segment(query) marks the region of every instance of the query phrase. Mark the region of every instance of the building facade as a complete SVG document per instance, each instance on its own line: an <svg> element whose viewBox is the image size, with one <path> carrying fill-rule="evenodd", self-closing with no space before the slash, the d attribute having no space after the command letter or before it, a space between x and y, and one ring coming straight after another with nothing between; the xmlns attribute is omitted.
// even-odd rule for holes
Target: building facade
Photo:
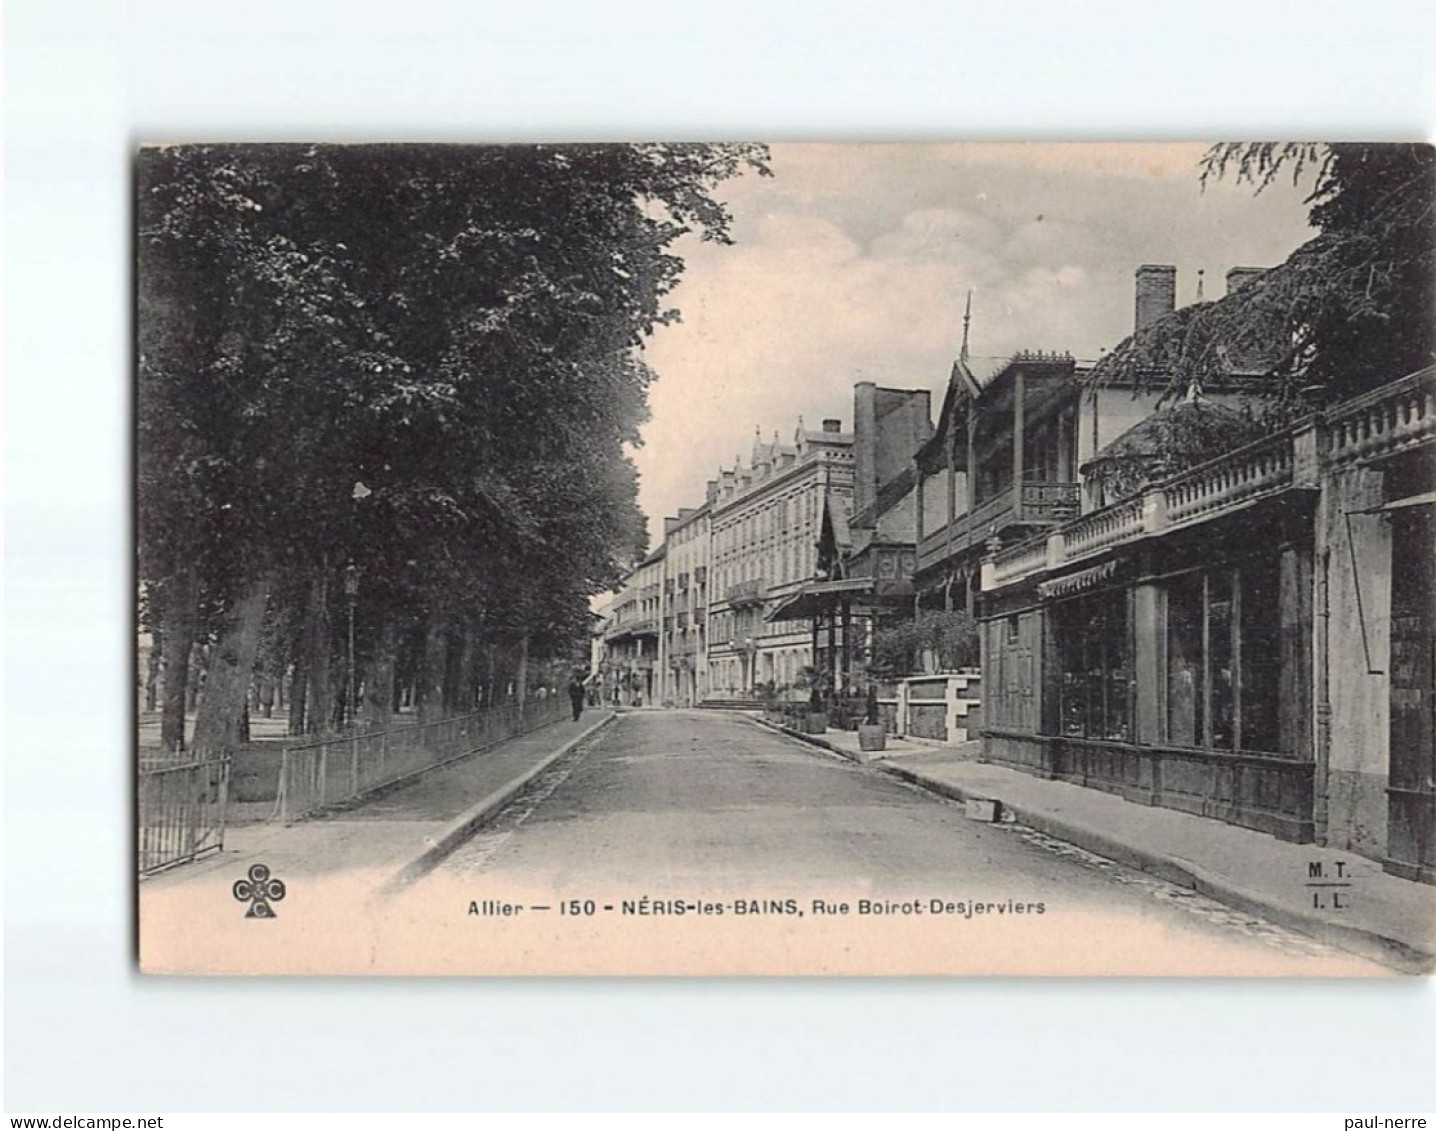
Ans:
<svg viewBox="0 0 1436 1131"><path fill-rule="evenodd" d="M851 507L825 506L817 535L817 556L809 580L770 605L764 616L771 622L803 622L810 631L809 658L824 689L855 695L862 691L874 631L883 619L911 616L916 534L917 481L913 455L932 437L931 394L926 390L884 388L863 381L854 387L853 484Z"/></svg>
<svg viewBox="0 0 1436 1131"><path fill-rule="evenodd" d="M665 552L658 662L659 677L658 700L664 706L694 707L708 695L707 638L709 592L708 581L710 551L710 504L706 502L701 507L681 509L678 516L665 519Z"/></svg>
<svg viewBox="0 0 1436 1131"><path fill-rule="evenodd" d="M1433 653L1436 472L1436 371L1424 371L992 554L981 569L985 709L984 756L997 763L1272 833L1282 839L1350 848L1407 878L1436 882L1436 756L1433 752Z"/></svg>
<svg viewBox="0 0 1436 1131"><path fill-rule="evenodd" d="M761 683L790 687L813 661L811 633L802 621L765 619L765 612L795 594L815 573L819 529L826 509L846 521L851 512L853 495L853 435L842 431L840 420L827 419L819 431L808 431L800 423L791 444L755 442L751 466L721 470L711 505L711 588L708 615L708 688L712 699L752 699Z"/></svg>

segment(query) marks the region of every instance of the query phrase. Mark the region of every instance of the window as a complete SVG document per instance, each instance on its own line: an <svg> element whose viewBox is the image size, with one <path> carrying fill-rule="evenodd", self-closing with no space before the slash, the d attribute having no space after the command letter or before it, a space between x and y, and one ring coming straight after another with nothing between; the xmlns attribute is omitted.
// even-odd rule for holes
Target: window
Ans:
<svg viewBox="0 0 1436 1131"><path fill-rule="evenodd" d="M1172 580L1166 587L1166 740L1175 745L1210 748L1278 751L1280 744L1278 713L1281 658L1279 561L1275 557L1188 574Z"/></svg>
<svg viewBox="0 0 1436 1131"><path fill-rule="evenodd" d="M1126 590L1117 590L1089 595L1059 604L1053 609L1057 649L1060 732L1067 737L1105 738L1124 742L1130 739L1131 651Z"/></svg>

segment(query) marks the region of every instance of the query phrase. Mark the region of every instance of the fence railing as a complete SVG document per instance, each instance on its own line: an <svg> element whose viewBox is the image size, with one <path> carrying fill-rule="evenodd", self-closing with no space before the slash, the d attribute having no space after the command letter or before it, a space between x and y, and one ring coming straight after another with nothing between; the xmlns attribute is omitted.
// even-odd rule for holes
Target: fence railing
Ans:
<svg viewBox="0 0 1436 1131"><path fill-rule="evenodd" d="M1429 440L1436 431L1436 368L1428 368L1351 400L1333 410L1329 417L1329 436L1328 461L1339 463L1392 455Z"/></svg>
<svg viewBox="0 0 1436 1131"><path fill-rule="evenodd" d="M543 699L533 698L522 704L507 704L481 712L375 732L357 731L284 748L273 820L291 822L324 809L351 802L375 790L465 754L476 752L561 719L569 708L566 696L558 694Z"/></svg>
<svg viewBox="0 0 1436 1131"><path fill-rule="evenodd" d="M227 759L182 762L142 761L138 770L137 871L142 878L175 865L185 863L222 848L230 765Z"/></svg>

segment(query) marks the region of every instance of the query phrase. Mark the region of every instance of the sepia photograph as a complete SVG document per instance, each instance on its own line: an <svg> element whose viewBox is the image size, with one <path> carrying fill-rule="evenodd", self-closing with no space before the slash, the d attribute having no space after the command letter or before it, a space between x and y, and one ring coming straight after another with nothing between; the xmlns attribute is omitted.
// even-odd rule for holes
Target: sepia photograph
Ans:
<svg viewBox="0 0 1436 1131"><path fill-rule="evenodd" d="M133 152L133 880L138 968L146 975L1220 976L1377 978L1431 973L1436 953L1436 149L1406 142L165 143L157 136Z"/></svg>

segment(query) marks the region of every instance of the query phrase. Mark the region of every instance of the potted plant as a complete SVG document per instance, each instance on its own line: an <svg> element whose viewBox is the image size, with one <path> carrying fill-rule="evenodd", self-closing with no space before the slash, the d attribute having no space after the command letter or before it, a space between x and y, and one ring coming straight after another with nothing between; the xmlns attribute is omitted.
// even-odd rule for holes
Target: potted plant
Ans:
<svg viewBox="0 0 1436 1131"><path fill-rule="evenodd" d="M876 685L870 682L868 686L864 718L858 727L859 747L862 752L876 752L885 750L886 731L881 719L878 701Z"/></svg>

